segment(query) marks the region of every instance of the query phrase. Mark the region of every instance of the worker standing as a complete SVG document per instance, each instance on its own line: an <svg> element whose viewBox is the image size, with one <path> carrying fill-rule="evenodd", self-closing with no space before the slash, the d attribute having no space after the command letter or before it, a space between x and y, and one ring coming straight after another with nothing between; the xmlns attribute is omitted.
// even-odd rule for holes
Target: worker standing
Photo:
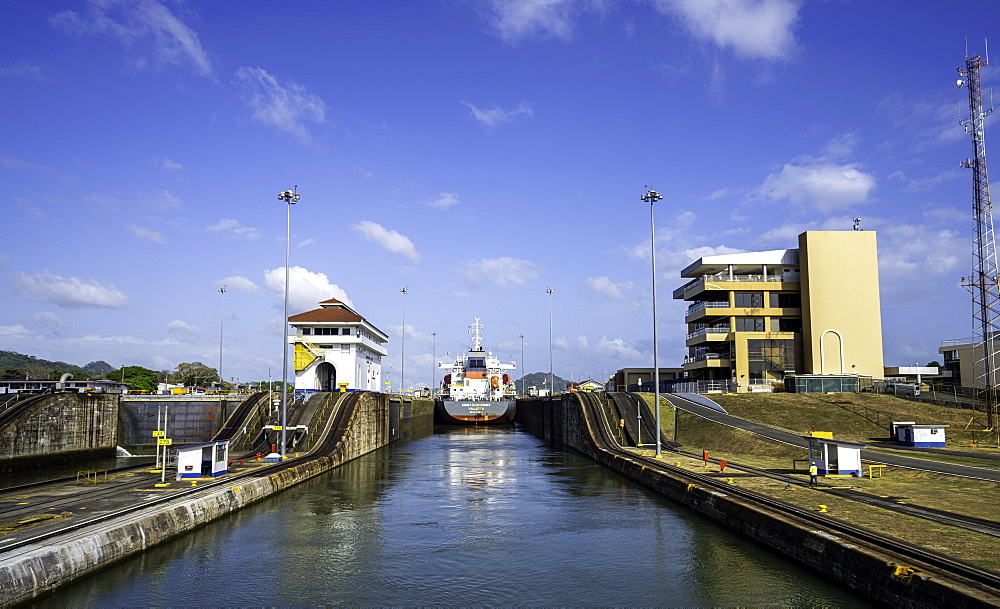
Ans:
<svg viewBox="0 0 1000 609"><path fill-rule="evenodd" d="M811 462L809 468L810 482L810 486L816 486L818 483L818 469L815 462Z"/></svg>

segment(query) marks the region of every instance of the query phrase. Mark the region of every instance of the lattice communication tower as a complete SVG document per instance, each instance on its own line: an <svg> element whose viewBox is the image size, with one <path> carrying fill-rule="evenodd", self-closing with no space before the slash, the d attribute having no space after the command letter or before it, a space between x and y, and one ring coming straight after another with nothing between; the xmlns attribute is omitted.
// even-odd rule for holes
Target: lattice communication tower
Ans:
<svg viewBox="0 0 1000 609"><path fill-rule="evenodd" d="M994 344L1000 340L1000 284L989 187L984 136L984 123L992 108L984 112L980 73L980 68L987 65L987 61L977 56L966 57L964 69L958 68L959 76L958 85L967 87L969 94L969 116L960 122L973 139L973 157L962 162L962 166L973 170L973 186L975 225L974 261L973 276L963 277L963 284L973 295L973 322L977 343L975 351L974 368L987 417L987 427L994 430L997 426L998 355Z"/></svg>

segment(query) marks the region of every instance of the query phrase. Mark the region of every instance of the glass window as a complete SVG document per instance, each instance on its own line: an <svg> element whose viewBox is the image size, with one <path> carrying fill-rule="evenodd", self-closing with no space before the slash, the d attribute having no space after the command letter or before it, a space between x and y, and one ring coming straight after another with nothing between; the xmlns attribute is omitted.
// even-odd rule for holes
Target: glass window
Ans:
<svg viewBox="0 0 1000 609"><path fill-rule="evenodd" d="M796 366L794 348L794 340L788 339L751 339L747 341L748 357L748 371L751 383L767 379L779 379L783 377L784 372L795 370Z"/></svg>
<svg viewBox="0 0 1000 609"><path fill-rule="evenodd" d="M302 328L302 331L303 335L310 335L311 333L311 328L307 328Z"/></svg>
<svg viewBox="0 0 1000 609"><path fill-rule="evenodd" d="M348 327L346 327L341 330L341 334L344 335L350 335L351 333L351 329Z"/></svg>
<svg viewBox="0 0 1000 609"><path fill-rule="evenodd" d="M801 298L799 294L772 292L769 295L770 307L775 308L801 308Z"/></svg>
<svg viewBox="0 0 1000 609"><path fill-rule="evenodd" d="M751 308L763 308L763 292L738 292L734 294L735 301L734 303L736 307Z"/></svg>
<svg viewBox="0 0 1000 609"><path fill-rule="evenodd" d="M746 317L744 318L736 318L736 332L761 332L765 331L765 322L764 318Z"/></svg>

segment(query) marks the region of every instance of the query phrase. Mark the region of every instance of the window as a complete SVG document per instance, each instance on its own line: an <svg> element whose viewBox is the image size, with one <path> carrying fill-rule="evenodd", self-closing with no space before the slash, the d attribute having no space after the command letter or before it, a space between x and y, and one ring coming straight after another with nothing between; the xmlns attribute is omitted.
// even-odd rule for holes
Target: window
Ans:
<svg viewBox="0 0 1000 609"><path fill-rule="evenodd" d="M772 318L772 331L783 332L802 332L802 324L801 319L793 318Z"/></svg>
<svg viewBox="0 0 1000 609"><path fill-rule="evenodd" d="M766 379L779 379L783 377L783 372L795 370L794 340L786 339L769 340L765 339L751 339L747 341L748 359L748 372L751 384Z"/></svg>
<svg viewBox="0 0 1000 609"><path fill-rule="evenodd" d="M763 308L763 293L759 292L738 292L734 294L735 306L745 308Z"/></svg>
<svg viewBox="0 0 1000 609"><path fill-rule="evenodd" d="M799 294L775 292L769 293L770 307L775 308L801 308L801 298Z"/></svg>
<svg viewBox="0 0 1000 609"><path fill-rule="evenodd" d="M310 335L311 333L311 328L305 327L307 328L302 328L302 331L303 335Z"/></svg>
<svg viewBox="0 0 1000 609"><path fill-rule="evenodd" d="M341 330L341 334L344 335L350 335L351 333L351 329L348 327L346 327Z"/></svg>
<svg viewBox="0 0 1000 609"><path fill-rule="evenodd" d="M765 327L764 318L747 317L745 318L736 318L736 332L761 332L765 331Z"/></svg>
<svg viewBox="0 0 1000 609"><path fill-rule="evenodd" d="M349 344L343 344L342 343L341 348L342 353L350 353L350 349L351 345Z"/></svg>

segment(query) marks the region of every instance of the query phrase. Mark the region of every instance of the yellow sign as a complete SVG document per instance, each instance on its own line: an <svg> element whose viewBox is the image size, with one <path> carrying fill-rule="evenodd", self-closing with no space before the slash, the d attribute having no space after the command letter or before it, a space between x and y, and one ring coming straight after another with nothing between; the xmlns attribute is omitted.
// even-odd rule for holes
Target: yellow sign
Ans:
<svg viewBox="0 0 1000 609"><path fill-rule="evenodd" d="M279 425L272 426L274 431L279 431L283 430L283 427Z"/></svg>
<svg viewBox="0 0 1000 609"><path fill-rule="evenodd" d="M153 431L152 433L152 437L157 437L157 438L166 436L164 431Z"/></svg>
<svg viewBox="0 0 1000 609"><path fill-rule="evenodd" d="M172 444L172 439L166 438L159 438L157 442L158 445L163 446L168 446Z"/></svg>

